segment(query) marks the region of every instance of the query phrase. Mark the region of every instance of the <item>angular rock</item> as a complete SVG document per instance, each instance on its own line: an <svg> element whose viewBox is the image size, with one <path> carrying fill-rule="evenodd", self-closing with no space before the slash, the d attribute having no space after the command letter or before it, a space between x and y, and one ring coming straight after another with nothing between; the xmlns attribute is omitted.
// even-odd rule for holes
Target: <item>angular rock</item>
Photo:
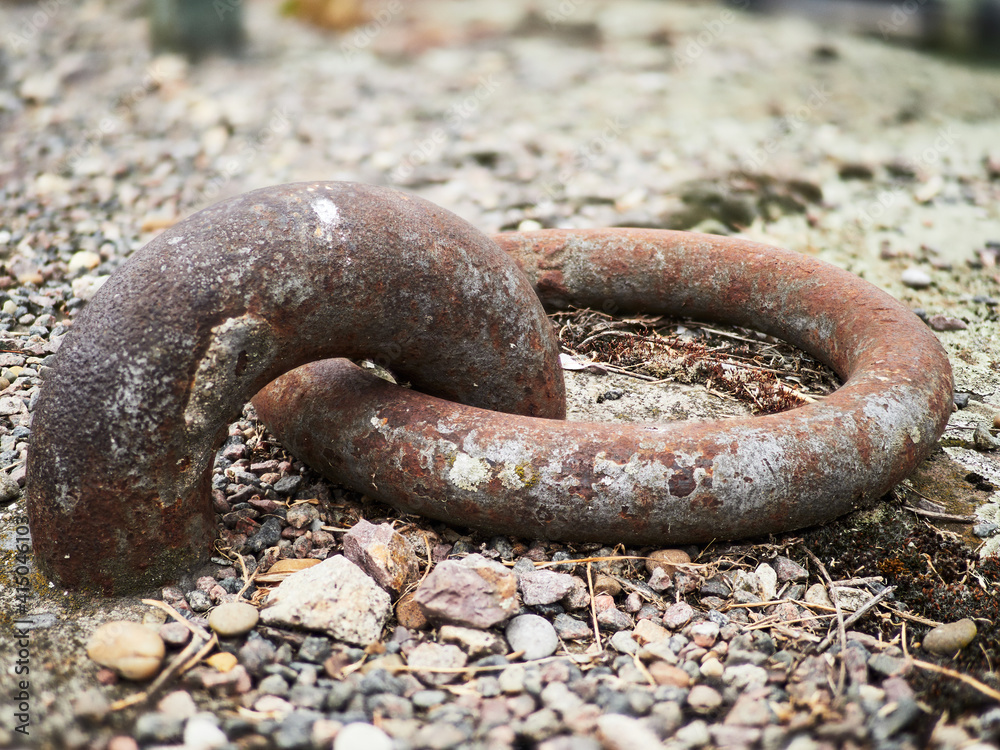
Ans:
<svg viewBox="0 0 1000 750"><path fill-rule="evenodd" d="M667 609L664 613L662 620L665 626L675 630L685 626L692 618L694 614L694 609L686 602L682 601L671 605Z"/></svg>
<svg viewBox="0 0 1000 750"><path fill-rule="evenodd" d="M417 556L408 540L396 531L387 522L376 526L362 519L351 528L344 536L344 555L361 568L381 586L395 596L399 595L411 581L415 581L419 573L419 562Z"/></svg>
<svg viewBox="0 0 1000 750"><path fill-rule="evenodd" d="M428 620L484 629L508 620L518 612L517 583L514 574L498 562L489 560L476 553L459 560L446 560L438 564L417 589L414 598Z"/></svg>
<svg viewBox="0 0 1000 750"><path fill-rule="evenodd" d="M574 591L575 587L574 579L571 575L548 570L534 570L523 574L518 577L518 586L521 592L523 603L528 606L551 604L559 601Z"/></svg>
<svg viewBox="0 0 1000 750"><path fill-rule="evenodd" d="M800 565L787 557L779 556L773 561L772 566L777 575L778 581L782 583L794 580L800 580L808 578L808 571Z"/></svg>
<svg viewBox="0 0 1000 750"><path fill-rule="evenodd" d="M777 588L777 575L774 569L766 563L762 563L754 570L758 581L759 593L763 601L771 601L776 598Z"/></svg>
<svg viewBox="0 0 1000 750"><path fill-rule="evenodd" d="M383 627L391 612L390 596L357 566L345 557L337 555L309 568L293 573L271 592L261 613L261 618L266 624L326 632L334 638L357 645L366 646L379 638Z"/></svg>
<svg viewBox="0 0 1000 750"><path fill-rule="evenodd" d="M457 645L473 659L477 659L485 656L508 653L509 647L503 637L489 631L450 625L440 627L439 638L442 643Z"/></svg>
<svg viewBox="0 0 1000 750"><path fill-rule="evenodd" d="M558 636L564 640L580 640L590 638L593 634L591 627L588 623L566 614L558 614L554 620L553 624Z"/></svg>

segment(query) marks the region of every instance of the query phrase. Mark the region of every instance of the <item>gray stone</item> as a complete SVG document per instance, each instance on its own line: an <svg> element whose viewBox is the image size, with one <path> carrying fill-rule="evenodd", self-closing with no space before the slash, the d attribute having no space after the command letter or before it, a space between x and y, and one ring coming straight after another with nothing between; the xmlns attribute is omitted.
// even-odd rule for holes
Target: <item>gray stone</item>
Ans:
<svg viewBox="0 0 1000 750"><path fill-rule="evenodd" d="M484 629L508 620L518 611L516 577L500 563L488 560L477 554L472 554L460 560L446 560L438 564L417 589L414 599L427 618L433 621Z"/></svg>
<svg viewBox="0 0 1000 750"><path fill-rule="evenodd" d="M634 626L634 621L628 614L615 607L612 607L598 612L597 617L598 624L602 628L613 632L623 630L631 630Z"/></svg>
<svg viewBox="0 0 1000 750"><path fill-rule="evenodd" d="M278 480L274 485L274 490L279 494L293 494L300 488L302 481L302 477L298 475L288 475ZM308 505L314 507L310 504L299 504L299 506L293 506L293 508L303 505Z"/></svg>
<svg viewBox="0 0 1000 750"><path fill-rule="evenodd" d="M593 632L589 624L570 615L563 613L556 616L553 622L554 627L558 636L564 640L579 640L589 638L593 636Z"/></svg>
<svg viewBox="0 0 1000 750"><path fill-rule="evenodd" d="M523 603L528 606L551 604L559 601L571 593L575 587L573 576L548 570L533 570L518 576L518 586L521 592Z"/></svg>
<svg viewBox="0 0 1000 750"><path fill-rule="evenodd" d="M414 670L418 679L430 686L439 686L453 681L460 676L458 672L441 672L429 671L435 669L452 669L464 667L467 662L467 656L461 649L453 645L445 645L429 642L421 644L411 651L407 658L408 665Z"/></svg>
<svg viewBox="0 0 1000 750"><path fill-rule="evenodd" d="M170 716L160 713L148 713L141 715L137 719L133 729L135 739L141 743L166 743L181 740L183 731L184 719L174 716Z"/></svg>
<svg viewBox="0 0 1000 750"><path fill-rule="evenodd" d="M6 472L0 470L0 504L8 504L17 498L20 493L20 488L17 482L10 477Z"/></svg>
<svg viewBox="0 0 1000 750"><path fill-rule="evenodd" d="M537 615L526 614L513 618L506 628L505 634L512 650L516 652L523 651L525 660L532 660L546 657L552 655L558 647L559 641L553 625L546 619Z"/></svg>
<svg viewBox="0 0 1000 750"><path fill-rule="evenodd" d="M610 643L613 648L623 654L635 654L640 648L638 642L634 639L631 631L626 630L622 630L615 633L611 638Z"/></svg>
<svg viewBox="0 0 1000 750"><path fill-rule="evenodd" d="M390 596L358 567L343 556L337 555L311 567L293 573L269 594L260 616L266 624L326 632L336 639L358 645L365 646L377 640L391 612Z"/></svg>

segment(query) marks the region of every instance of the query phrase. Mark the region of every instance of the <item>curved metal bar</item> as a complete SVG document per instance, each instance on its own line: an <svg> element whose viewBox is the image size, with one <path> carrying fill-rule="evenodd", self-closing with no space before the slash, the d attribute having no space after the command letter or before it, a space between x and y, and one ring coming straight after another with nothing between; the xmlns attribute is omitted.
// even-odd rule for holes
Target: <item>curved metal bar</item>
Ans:
<svg viewBox="0 0 1000 750"><path fill-rule="evenodd" d="M379 359L426 392L486 408L549 417L564 416L565 398L556 341L542 308L521 271L492 241L456 216L426 201L389 189L346 183L310 183L264 188L209 207L170 229L141 249L112 276L79 317L46 378L34 415L27 471L27 498L35 555L44 572L64 587L95 587L106 593L133 592L174 576L208 554L215 531L209 488L213 454L246 400L281 373L311 360L338 356Z"/></svg>
<svg viewBox="0 0 1000 750"><path fill-rule="evenodd" d="M393 386L342 362L321 362L287 373L253 399L259 416L292 452L330 478L401 509L464 526L534 538L658 545L749 537L792 530L832 519L884 494L930 453L942 433L952 409L952 376L947 356L930 329L896 300L854 275L807 256L737 239L659 230L613 229L605 230L556 230L495 236L495 241L518 261L548 306L574 305L686 316L747 326L787 340L835 368L845 385L822 401L774 415L700 423L622 424L564 422L499 414L459 405Z"/></svg>

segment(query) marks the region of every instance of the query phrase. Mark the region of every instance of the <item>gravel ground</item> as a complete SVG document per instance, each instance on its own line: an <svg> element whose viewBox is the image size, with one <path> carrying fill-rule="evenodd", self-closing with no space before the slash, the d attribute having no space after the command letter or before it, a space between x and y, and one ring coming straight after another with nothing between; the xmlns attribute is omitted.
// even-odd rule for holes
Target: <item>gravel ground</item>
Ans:
<svg viewBox="0 0 1000 750"><path fill-rule="evenodd" d="M1000 735L997 675L1000 564L978 554L998 550L1000 466L974 429L991 427L1000 405L1000 340L996 337L1000 243L1000 79L995 70L928 56L792 21L741 17L713 5L643 2L385 3L373 23L338 37L281 17L275 2L246 3L251 45L243 60L211 59L197 66L148 54L139 3L0 4L4 37L0 65L0 467L3 629L0 688L13 697L0 722L0 745L16 747L369 748L838 748L995 747ZM53 590L34 575L19 589L18 529L31 408L49 357L106 275L163 228L220 198L272 183L320 179L398 185L449 208L485 231L560 226L651 226L731 233L800 250L855 271L923 314L952 355L959 407L939 450L898 493L873 510L799 535L680 551L694 562L664 570L666 551L552 544L477 535L397 514L324 483L269 438L248 411L217 458L214 499L221 530L219 553L208 568L152 595L189 624L135 598L100 601ZM221 603L262 601L285 575L271 570L279 560L326 560L369 593L364 605L305 631L273 618L237 635L208 619ZM102 622L141 621L166 644L166 665L222 627L217 651L145 701L126 705L150 683L125 681L86 658L87 643ZM574 414L620 419L683 408L691 384L668 397L633 379L572 373ZM456 589L481 567L499 580L481 609L503 613L494 623L433 605L431 591ZM398 548L403 569L382 625L367 620L382 596L376 534ZM931 626L972 618L979 631L971 645L931 649ZM747 405L715 404L703 389L691 414L739 413ZM858 622L837 629L838 616L883 596ZM975 520L954 525L925 514L943 511ZM127 652L151 648L121 636L110 641ZM13 627L23 605L32 627Z"/></svg>

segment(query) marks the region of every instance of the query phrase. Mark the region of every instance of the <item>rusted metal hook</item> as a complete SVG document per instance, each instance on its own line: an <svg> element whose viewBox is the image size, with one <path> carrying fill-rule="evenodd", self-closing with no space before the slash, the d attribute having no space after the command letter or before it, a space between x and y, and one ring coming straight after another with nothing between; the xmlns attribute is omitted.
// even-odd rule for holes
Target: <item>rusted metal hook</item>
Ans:
<svg viewBox="0 0 1000 750"><path fill-rule="evenodd" d="M830 365L846 382L827 399L779 414L714 422L618 425L565 422L499 414L452 403L393 386L341 361L315 363L285 374L253 399L259 416L291 451L331 479L404 510L464 526L534 538L658 545L749 537L792 530L832 519L884 494L930 453L942 433L952 408L952 375L946 354L930 330L895 299L848 272L807 256L736 239L658 230L551 230L493 237L519 263L547 306L579 306L677 315L750 327L787 340Z"/></svg>
<svg viewBox="0 0 1000 750"><path fill-rule="evenodd" d="M424 391L485 408L548 417L564 416L565 400L556 339L532 288L514 262L486 237L458 217L421 199L388 189L345 183L310 183L261 189L207 208L158 236L117 271L83 312L56 356L34 413L27 472L27 498L35 555L44 573L64 587L91 587L110 594L135 591L172 577L207 556L215 531L209 488L213 452L249 397L279 374L311 360L341 356L382 360Z"/></svg>

